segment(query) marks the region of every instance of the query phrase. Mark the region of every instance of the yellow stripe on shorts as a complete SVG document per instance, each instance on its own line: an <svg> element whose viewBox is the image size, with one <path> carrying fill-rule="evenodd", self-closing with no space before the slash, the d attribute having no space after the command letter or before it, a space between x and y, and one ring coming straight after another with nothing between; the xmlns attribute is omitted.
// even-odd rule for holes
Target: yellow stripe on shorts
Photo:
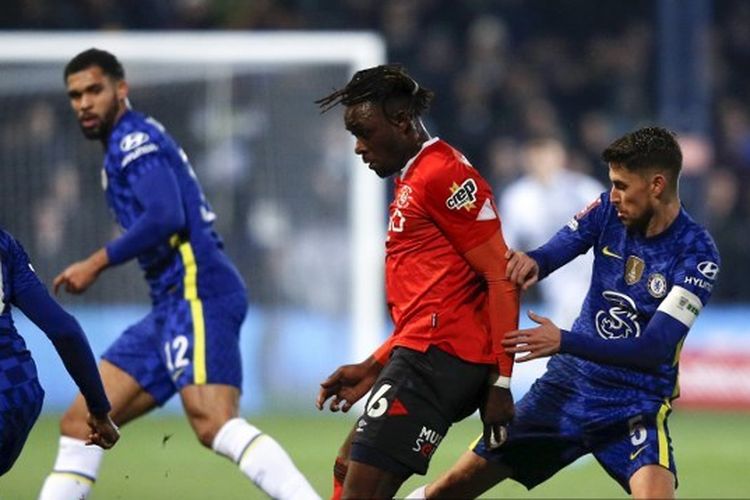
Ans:
<svg viewBox="0 0 750 500"><path fill-rule="evenodd" d="M475 448L483 437L483 434L481 434L471 442L468 449L471 451Z"/></svg>
<svg viewBox="0 0 750 500"><path fill-rule="evenodd" d="M658 439L659 457L659 464L669 470L669 446L665 426L665 422L668 414L671 410L671 404L666 400L661 406L658 413L656 422Z"/></svg>
<svg viewBox="0 0 750 500"><path fill-rule="evenodd" d="M179 247L185 269L184 284L184 297L190 304L193 327L193 372L195 384L205 384L207 379L206 374L205 351L205 326L202 302L199 298L197 292L197 266L194 254L191 246L189 242L184 242Z"/></svg>

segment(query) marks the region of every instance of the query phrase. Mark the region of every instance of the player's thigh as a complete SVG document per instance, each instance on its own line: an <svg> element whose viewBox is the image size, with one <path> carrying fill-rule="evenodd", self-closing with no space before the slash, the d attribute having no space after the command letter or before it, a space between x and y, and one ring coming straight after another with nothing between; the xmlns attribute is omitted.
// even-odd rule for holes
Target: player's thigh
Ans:
<svg viewBox="0 0 750 500"><path fill-rule="evenodd" d="M397 348L394 352L373 386L363 414L357 422L357 430L352 443L350 459L383 468L407 477L412 473L425 474L431 458L451 425L476 409L482 392L486 386L487 366L464 362L435 348L423 353L404 348Z"/></svg>
<svg viewBox="0 0 750 500"><path fill-rule="evenodd" d="M633 499L671 499L675 497L675 476L671 471L659 465L647 465L637 470L631 477L629 482Z"/></svg>
<svg viewBox="0 0 750 500"><path fill-rule="evenodd" d="M156 406L161 406L173 396L177 390L165 363L165 355L162 349L161 336L170 311L165 306L160 304L154 308L140 321L126 329L102 355L103 376L105 389L112 400L115 415L125 422Z"/></svg>
<svg viewBox="0 0 750 500"><path fill-rule="evenodd" d="M511 471L509 467L503 464L491 462L471 451L466 451L450 469L441 474L439 478L427 487L426 496L430 498L475 498L503 480L510 477Z"/></svg>
<svg viewBox="0 0 750 500"><path fill-rule="evenodd" d="M185 387L193 385L226 385L240 389L242 384L242 369L239 344L240 329L246 313L247 307L246 295L242 292L204 299L174 300L169 303L163 329L160 334L160 351L164 359L164 363L177 389L181 392Z"/></svg>
<svg viewBox="0 0 750 500"><path fill-rule="evenodd" d="M659 480L659 491L663 490L663 485L670 484L673 491L676 486L677 476L667 419L671 409L667 402L649 411L635 410L633 416L624 422L614 424L609 428L593 436L595 457L605 469L629 494L635 477L638 481L639 491L646 491L648 481Z"/></svg>
<svg viewBox="0 0 750 500"><path fill-rule="evenodd" d="M8 396L15 402L11 404L2 404L0 411L0 476L7 472L14 464L21 452L30 432L42 409L44 393L37 380L32 380L15 387L9 388L3 396ZM11 403L8 401L0 401L0 403Z"/></svg>

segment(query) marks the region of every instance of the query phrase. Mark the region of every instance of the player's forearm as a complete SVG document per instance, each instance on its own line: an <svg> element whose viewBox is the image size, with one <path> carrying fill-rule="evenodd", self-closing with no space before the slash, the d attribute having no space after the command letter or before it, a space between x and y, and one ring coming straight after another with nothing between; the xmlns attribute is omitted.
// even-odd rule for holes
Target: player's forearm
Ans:
<svg viewBox="0 0 750 500"><path fill-rule="evenodd" d="M640 336L615 339L607 339L586 335L582 333L573 331L562 331L560 352L571 354L591 361L618 366L648 371L654 370L663 364L673 362L679 343L687 333L688 328L677 320L661 312L657 311Z"/></svg>
<svg viewBox="0 0 750 500"><path fill-rule="evenodd" d="M519 294L517 288L505 279L499 279L488 283L488 299L492 345L497 361L499 376L509 378L512 374L514 355L506 352L502 344L505 334L518 328L519 316Z"/></svg>
<svg viewBox="0 0 750 500"><path fill-rule="evenodd" d="M15 298L15 303L24 314L48 336L62 360L64 365L85 398L90 412L99 415L106 414L110 409L110 405L105 394L92 351L86 338L78 322L57 303L52 298L40 282L38 287L31 287L26 289Z"/></svg>
<svg viewBox="0 0 750 500"><path fill-rule="evenodd" d="M518 329L519 301L519 294L517 288L506 276L506 270L507 260L505 256L507 248L502 235L499 231L486 242L466 252L464 256L472 268L483 277L487 284L488 290L488 304L490 333L493 351L496 357L499 372L501 377L511 377L513 361L513 355L505 352L502 342L506 333Z"/></svg>
<svg viewBox="0 0 750 500"><path fill-rule="evenodd" d="M539 268L539 279L542 279L580 255L586 253L591 246L591 242L588 241L587 234L582 234L577 231L572 230L566 226L557 232L549 241L538 248L527 253L528 256L535 260Z"/></svg>
<svg viewBox="0 0 750 500"><path fill-rule="evenodd" d="M153 213L144 213L122 236L106 244L106 253L111 265L117 265L128 261L156 246L163 244L183 227L183 219L169 215L169 210L163 212Z"/></svg>

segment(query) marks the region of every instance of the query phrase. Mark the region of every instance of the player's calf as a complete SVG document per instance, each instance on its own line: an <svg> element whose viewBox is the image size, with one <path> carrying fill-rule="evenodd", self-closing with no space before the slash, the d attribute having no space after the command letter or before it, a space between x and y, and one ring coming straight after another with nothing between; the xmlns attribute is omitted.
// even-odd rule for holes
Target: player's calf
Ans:
<svg viewBox="0 0 750 500"><path fill-rule="evenodd" d="M250 478L260 489L273 498L280 499L310 500L320 498L315 492L284 450L275 440L241 418L234 418L225 423L216 435L212 445L214 451L232 460L246 476Z"/></svg>
<svg viewBox="0 0 750 500"><path fill-rule="evenodd" d="M333 468L333 490L331 500L340 500L342 496L344 482L348 471L351 443L356 431L356 426L350 432L342 445L339 449Z"/></svg>

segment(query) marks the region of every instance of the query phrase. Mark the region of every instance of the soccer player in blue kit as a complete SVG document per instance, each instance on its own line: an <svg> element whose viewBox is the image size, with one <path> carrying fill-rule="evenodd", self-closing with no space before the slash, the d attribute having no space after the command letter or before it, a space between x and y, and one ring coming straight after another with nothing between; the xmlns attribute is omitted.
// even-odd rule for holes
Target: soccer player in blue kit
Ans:
<svg viewBox="0 0 750 500"><path fill-rule="evenodd" d="M241 471L270 497L302 499L319 498L277 442L237 415L242 376L238 333L247 311L246 289L241 276L223 251L223 244L213 228L214 217L186 155L156 120L130 109L123 67L113 54L92 48L75 56L65 67L64 76L69 100L86 138L101 141L105 152L103 179L107 203L125 232L83 260L70 265L54 279L54 286L75 294L83 293L105 268L137 258L149 285L152 307L148 315L130 327L104 352L99 368L112 408L112 418L121 426L163 404L178 392L188 419L201 444L234 461ZM40 493L40 500L86 498L96 478L102 457L101 450L86 446L85 407L80 395L60 420L61 436L57 460Z"/></svg>
<svg viewBox="0 0 750 500"><path fill-rule="evenodd" d="M679 354L689 329L709 299L719 270L719 254L710 234L690 217L680 203L677 186L683 157L673 134L663 128L647 127L628 134L613 142L603 153L612 186L541 247L527 254L512 252L507 275L524 289L593 247L595 252L592 282L580 314L570 331L562 331L548 319L528 313L538 326L509 333L503 342L508 352L525 354L515 359L520 362L552 355L546 372L517 404L515 420L507 427L507 440L491 450L480 440L435 482L416 490L406 498L474 498L508 477L532 488L584 454L592 453L604 470L635 498L673 498L678 482L667 421L673 399L679 396L678 377Z"/></svg>
<svg viewBox="0 0 750 500"><path fill-rule="evenodd" d="M118 429L109 417L110 406L97 370L94 356L79 323L53 299L36 275L21 244L8 233L0 228L0 476L9 471L18 457L42 407L44 392L37 377L36 366L22 338L16 329L11 313L13 305L18 308L47 335L52 342L67 370L83 394L88 415L86 420L87 430L86 444L95 444L105 449L112 447L119 438Z"/></svg>

